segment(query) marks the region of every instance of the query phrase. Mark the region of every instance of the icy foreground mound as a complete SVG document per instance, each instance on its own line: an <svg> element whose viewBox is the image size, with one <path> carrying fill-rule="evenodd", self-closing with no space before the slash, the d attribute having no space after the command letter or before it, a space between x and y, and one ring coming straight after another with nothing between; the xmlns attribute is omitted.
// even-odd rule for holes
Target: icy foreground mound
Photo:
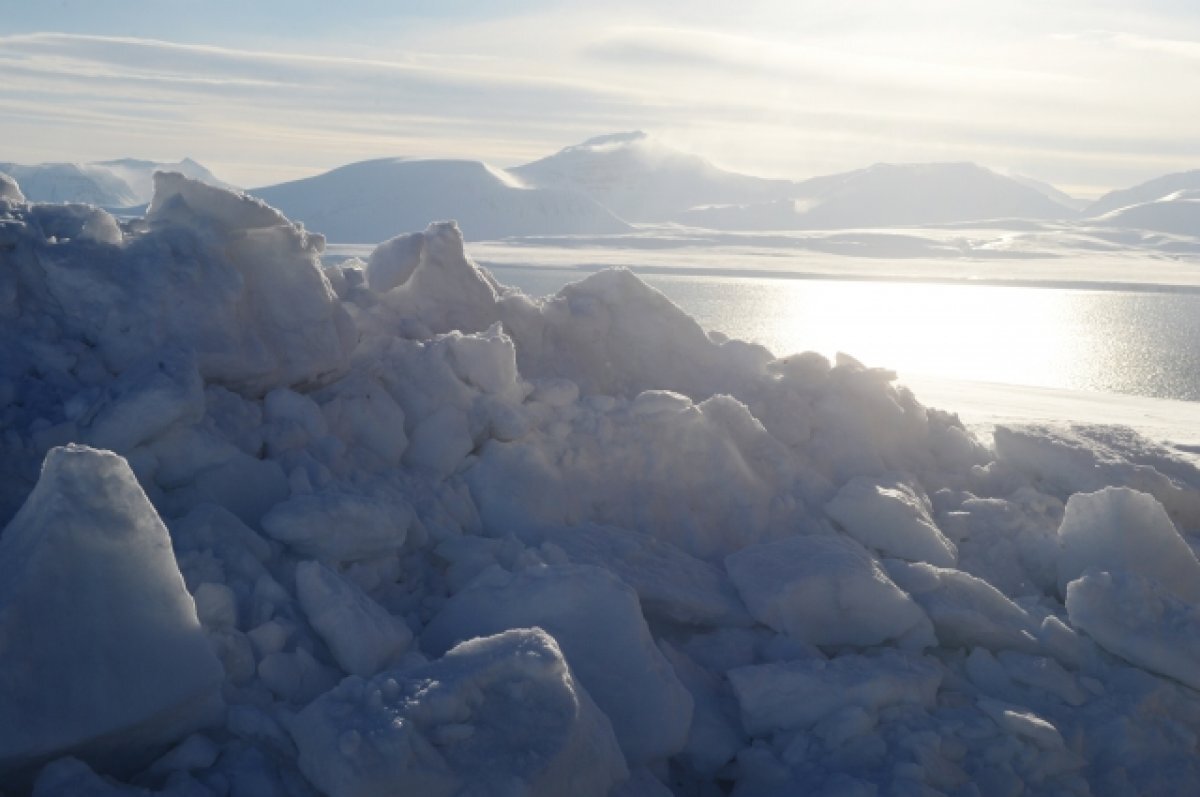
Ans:
<svg viewBox="0 0 1200 797"><path fill-rule="evenodd" d="M464 642L433 663L392 675L386 673L368 681L352 676L305 708L292 725L301 769L316 786L333 797L406 794L428 796L464 794L519 794L548 797L563 795L607 795L611 786L629 776L608 722L571 675L552 637L539 629L505 631L499 635Z"/></svg>
<svg viewBox="0 0 1200 797"><path fill-rule="evenodd" d="M170 741L221 716L222 667L207 643L174 558L168 533L123 460L112 453L74 446L50 451L37 486L0 538L0 717L0 772L10 773L42 758L69 751L133 759L154 745ZM137 746L108 742L115 735L137 742Z"/></svg>
<svg viewBox="0 0 1200 797"><path fill-rule="evenodd" d="M259 201L166 175L146 219L123 225L92 207L27 205L14 185L0 195L0 553L0 782L43 795L707 794L1185 794L1200 790L1197 530L1200 526L1200 469L1128 430L1097 427L1000 429L994 449L970 437L953 416L923 407L885 371L807 353L779 359L760 347L714 337L627 271L602 272L539 302L504 287L465 258L458 228L446 223L382 244L368 261L320 267L320 241Z"/></svg>

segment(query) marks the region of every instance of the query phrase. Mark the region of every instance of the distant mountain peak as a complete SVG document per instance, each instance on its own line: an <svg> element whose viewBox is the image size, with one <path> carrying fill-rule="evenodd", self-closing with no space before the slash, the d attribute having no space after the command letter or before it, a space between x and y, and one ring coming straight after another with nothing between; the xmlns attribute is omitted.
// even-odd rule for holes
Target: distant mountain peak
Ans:
<svg viewBox="0 0 1200 797"><path fill-rule="evenodd" d="M650 139L648 134L640 130L634 130L600 135L588 139L580 144L571 146L565 149L591 149L615 145L634 143Z"/></svg>
<svg viewBox="0 0 1200 797"><path fill-rule="evenodd" d="M590 197L578 192L530 187L513 175L478 160L462 159L389 157L348 164L319 175L259 188L249 192L287 215L339 243L375 243L408 231L422 229L432 219L455 219L469 241L489 240L518 235L566 235L628 232L629 226Z"/></svg>
<svg viewBox="0 0 1200 797"><path fill-rule="evenodd" d="M1161 176L1128 188L1111 191L1103 196L1087 208L1085 215L1089 217L1097 217L1122 208L1153 202L1181 190L1200 190L1200 170L1191 170Z"/></svg>
<svg viewBox="0 0 1200 797"><path fill-rule="evenodd" d="M596 136L541 159L509 170L530 186L575 190L588 195L624 219L636 221L668 221L680 212L697 205L743 203L787 198L795 184L790 181L758 178L721 169L698 155L675 148L639 129Z"/></svg>
<svg viewBox="0 0 1200 797"><path fill-rule="evenodd" d="M149 167L159 165L155 162L149 160L127 157L96 162L95 165L104 166L139 167Z"/></svg>
<svg viewBox="0 0 1200 797"><path fill-rule="evenodd" d="M187 176L216 186L229 187L200 164L189 158L173 163L126 157L117 159L87 163L0 164L0 170L7 172L19 182L25 195L30 201L58 203L65 202L90 204L111 208L128 208L148 203L153 194L153 172L161 170L182 172Z"/></svg>
<svg viewBox="0 0 1200 797"><path fill-rule="evenodd" d="M995 173L992 169L970 161L945 161L943 162L926 162L906 163L878 162L867 167L867 171L902 171L920 173L943 172L967 172L980 173L984 172Z"/></svg>

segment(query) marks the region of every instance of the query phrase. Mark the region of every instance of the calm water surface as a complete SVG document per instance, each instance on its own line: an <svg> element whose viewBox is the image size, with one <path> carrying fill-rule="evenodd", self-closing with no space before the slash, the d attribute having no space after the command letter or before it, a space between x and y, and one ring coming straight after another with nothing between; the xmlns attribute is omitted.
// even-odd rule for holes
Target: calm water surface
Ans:
<svg viewBox="0 0 1200 797"><path fill-rule="evenodd" d="M707 328L764 344L778 355L811 349L831 356L841 350L867 364L886 367L905 374L1194 400L1200 400L1200 293L1112 291L903 282L845 281L696 275L642 275ZM490 265L498 279L531 295L545 295L586 276L574 270Z"/></svg>

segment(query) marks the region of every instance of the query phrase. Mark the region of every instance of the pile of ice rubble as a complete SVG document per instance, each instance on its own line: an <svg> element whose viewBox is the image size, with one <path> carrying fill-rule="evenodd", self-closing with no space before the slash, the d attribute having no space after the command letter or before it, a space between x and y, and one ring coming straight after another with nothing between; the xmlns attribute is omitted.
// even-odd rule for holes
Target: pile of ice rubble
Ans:
<svg viewBox="0 0 1200 797"><path fill-rule="evenodd" d="M453 223L386 242L364 261L321 267L322 242L262 203L173 175L161 175L147 217L124 225L90 206L27 205L11 181L0 184L0 773L5 795L207 795L853 795L1180 794L1200 791L1200 562L1200 471L1167 449L1116 428L1005 428L984 446L949 415L923 407L885 371L807 353L776 360L765 349L712 335L627 271L601 272L542 301L502 287L467 259Z"/></svg>

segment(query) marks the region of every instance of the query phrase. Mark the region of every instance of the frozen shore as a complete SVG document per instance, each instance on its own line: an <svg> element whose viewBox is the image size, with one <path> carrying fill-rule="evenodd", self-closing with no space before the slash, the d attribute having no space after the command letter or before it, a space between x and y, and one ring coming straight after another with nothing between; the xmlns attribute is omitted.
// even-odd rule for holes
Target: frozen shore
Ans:
<svg viewBox="0 0 1200 797"><path fill-rule="evenodd" d="M1000 414L978 387L895 384L889 372L811 353L777 358L761 347L712 335L628 270L601 271L541 301L506 288L465 256L460 231L449 222L388 241L358 259L321 267L323 241L257 200L173 175L160 175L147 217L123 224L95 207L27 204L12 182L0 182L0 464L0 782L39 795L614 795L1176 795L1200 790L1200 560L1200 471L1190 454L1155 440L1196 444L1191 407L1139 402L1088 406L1077 396L1006 393Z"/></svg>

